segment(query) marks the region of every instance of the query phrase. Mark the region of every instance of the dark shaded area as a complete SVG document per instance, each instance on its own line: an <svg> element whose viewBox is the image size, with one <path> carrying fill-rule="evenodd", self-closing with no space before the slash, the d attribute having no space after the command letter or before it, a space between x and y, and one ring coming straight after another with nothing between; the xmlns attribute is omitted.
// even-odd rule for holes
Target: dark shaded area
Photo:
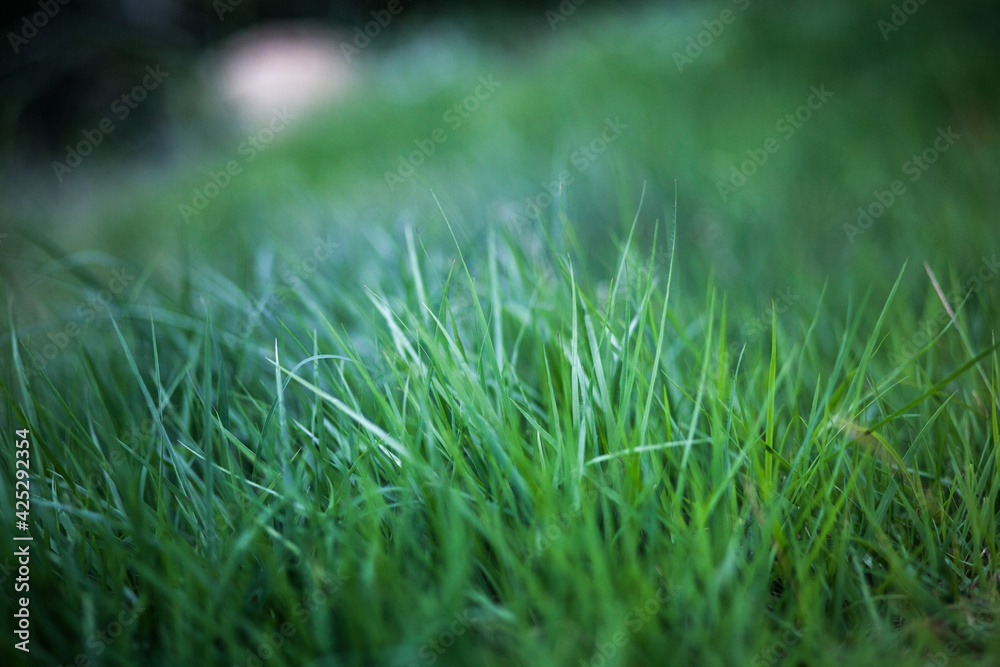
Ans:
<svg viewBox="0 0 1000 667"><path fill-rule="evenodd" d="M240 31L257 25L280 21L310 21L349 33L385 14L393 2L405 12L405 25L391 31L375 48L382 49L432 22L454 21L474 30L482 38L516 43L524 36L516 27L522 17L536 20L548 10L574 12L576 6L624 6L599 0L525 0L464 3L451 0L350 0L342 2L254 0L137 0L84 2L76 0L38 0L7 3L0 10L0 24L5 43L0 48L2 67L0 81L0 146L14 147L24 154L40 149L54 155L85 128L86 123L107 113L108 101L133 86L136 74L152 63L170 63L172 67L185 67L204 52ZM115 144L130 153L157 138L149 135L163 118L162 99L140 106Z"/></svg>

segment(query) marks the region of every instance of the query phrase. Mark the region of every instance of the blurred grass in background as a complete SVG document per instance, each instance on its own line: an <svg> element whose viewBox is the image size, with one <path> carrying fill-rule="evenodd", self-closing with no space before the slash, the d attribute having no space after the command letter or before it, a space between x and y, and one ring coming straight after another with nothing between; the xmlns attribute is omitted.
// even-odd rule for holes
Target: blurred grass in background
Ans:
<svg viewBox="0 0 1000 667"><path fill-rule="evenodd" d="M227 248L225 272L248 289L262 241L335 233L355 259L362 230L398 231L399 221L415 223L423 234L441 233L430 190L447 202L461 234L472 240L490 226L510 227L512 213L523 212L561 173L573 176L560 201L592 249L621 233L647 183L647 217L659 218L677 187L681 209L680 239L692 277L714 271L726 289L750 289L762 297L793 282L815 287L834 274L834 291L890 281L905 258L952 263L960 271L973 269L993 240L997 92L992 62L993 25L986 5L925 6L885 41L877 24L892 13L879 2L824 10L726 3L713 7L679 5L634 14L583 5L553 32L544 14L518 18L503 28L526 38L505 49L486 39L480 46L456 27L404 38L406 11L379 36L392 46L378 51L378 42L355 57L355 86L329 111L296 121L188 225L177 210L229 160L245 158L236 150L252 130L224 116L199 126L188 60L164 63L174 76L155 94L169 111L165 146L151 155L151 168L115 165L115 134L59 188L44 161L20 179L13 175L5 201L8 218L59 234L64 246L92 243L126 252L140 266L165 247ZM895 179L904 179L908 191L866 233L850 242L844 228ZM389 191L385 176L437 128L443 128L448 138L406 182ZM951 127L962 138L914 184L901 171L903 164L932 145L939 128ZM746 184L723 199L717 185L771 137L781 146ZM443 120L444 112L473 92L480 76L492 76L503 85L455 130ZM680 72L674 58L725 8L733 12L734 21ZM776 122L797 109L821 85L834 96L789 138L776 131ZM607 118L618 118L628 128L581 172L572 157L601 134ZM553 203L520 234L551 225L560 204Z"/></svg>

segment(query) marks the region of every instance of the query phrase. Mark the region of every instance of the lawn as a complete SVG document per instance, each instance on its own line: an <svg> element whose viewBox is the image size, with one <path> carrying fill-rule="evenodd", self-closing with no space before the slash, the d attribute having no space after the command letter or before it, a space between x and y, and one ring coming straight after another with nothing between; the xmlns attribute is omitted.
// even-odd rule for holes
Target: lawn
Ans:
<svg viewBox="0 0 1000 667"><path fill-rule="evenodd" d="M151 170L132 169L108 147L57 184L48 170L25 192L3 185L0 238L0 424L6 444L0 465L3 614L14 622L0 654L11 665L680 665L993 665L1000 654L1000 340L1000 296L996 30L984 6L926 3L894 24L892 3L860 2L853 8L777 8L738 1L625 11L582 4L562 22L540 14L517 19L518 42L448 30L357 55L358 87L323 113L293 119L247 159L260 129L189 117L191 64L179 58L164 86L180 146ZM18 480L29 482L30 509L15 506Z"/></svg>

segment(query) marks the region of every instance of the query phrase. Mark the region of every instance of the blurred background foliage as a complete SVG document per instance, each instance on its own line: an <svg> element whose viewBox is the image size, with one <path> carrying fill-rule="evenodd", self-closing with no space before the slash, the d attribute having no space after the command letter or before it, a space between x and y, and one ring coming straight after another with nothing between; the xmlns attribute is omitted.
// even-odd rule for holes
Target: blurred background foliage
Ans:
<svg viewBox="0 0 1000 667"><path fill-rule="evenodd" d="M223 100L217 81L220 49L249 30L288 22L322 29L338 50L387 2L70 2L16 54L4 53L1 214L13 237L2 247L4 279L20 288L31 275L31 300L39 302L39 266L96 249L123 258L165 285L175 285L178 302L218 295L193 285L175 259L197 274L209 267L249 294L259 293L309 251L314 237L336 236L339 254L315 277L358 290L399 259L403 228L413 224L442 269L452 260L434 192L474 258L488 229L536 240L560 230L560 211L574 222L579 259L602 270L614 262L608 241L623 238L646 189L639 233L648 254L656 222L671 221L678 197L680 275L696 293L713 279L755 313L767 308L777 290L795 288L808 312L828 279L835 310L869 286L889 286L905 260L931 262L960 285L997 247L997 7L992 2L924 3L891 34L880 28L899 4L870 0L835 6L761 2L667 3L554 2L488 3L402 2L403 11L344 66L349 82L318 111L301 115L199 213L186 221L180 209L231 159L242 161L239 146L263 126ZM53 161L65 159L67 147L108 113L108 105L156 63L171 75L62 183L53 176ZM908 190L862 236L852 239L844 228L895 179L904 179ZM901 172L904 162L932 145L940 129L952 127L961 139L913 184ZM743 186L723 198L718 184L771 137L781 146ZM405 182L387 187L387 175L437 128L444 128L448 137ZM445 111L468 96L486 75L502 85L455 130L443 121ZM824 87L834 95L786 140L776 130L776 122L806 102L812 87ZM609 118L628 127L582 170L573 153L599 136ZM726 9L736 18L687 64L677 58ZM573 178L538 217L519 216L565 173ZM38 2L5 7L5 34L16 31ZM917 288L910 306L921 307L927 277L910 270L906 284Z"/></svg>

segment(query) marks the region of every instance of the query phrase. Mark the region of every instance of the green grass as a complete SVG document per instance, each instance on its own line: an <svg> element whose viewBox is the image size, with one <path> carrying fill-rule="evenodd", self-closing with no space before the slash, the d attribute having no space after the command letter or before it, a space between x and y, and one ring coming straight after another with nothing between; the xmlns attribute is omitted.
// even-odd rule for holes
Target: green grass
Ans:
<svg viewBox="0 0 1000 667"><path fill-rule="evenodd" d="M992 664L999 652L1000 355L995 337L1000 308L993 256L997 202L986 185L997 177L995 131L951 122L977 139L953 147L867 234L850 244L842 228L952 116L914 113L938 89L972 116L982 102L949 76L924 71L888 97L869 77L910 67L906 43L859 70L826 61L825 47L791 36L783 59L757 45L758 64L746 62L751 29L736 25L682 77L654 44L681 44L700 19L651 14L639 29L610 15L593 17L522 73L512 58L474 51L472 72L496 71L506 87L405 188L386 194L382 175L473 81L462 71L414 104L384 100L377 89L294 131L229 187L194 226L178 221L177 205L233 152L226 141L197 168L161 185L99 194L100 226L89 243L21 227L6 249L2 303L7 327L0 373L0 425L31 431L32 664L183 665L287 665ZM802 103L810 85L827 81L837 95L737 195L721 202L713 177L773 132L774 119ZM506 223L495 203L529 196L571 163L572 148L594 137L609 114L633 125L534 221ZM13 518L14 456L0 457L0 514ZM927 4L899 40L934 37L933 6ZM67 343L41 370L30 360L61 332ZM13 572L4 581L4 614L13 613ZM774 93L754 107L753 76ZM12 545L13 519L3 520L0 539ZM115 291L111 270L132 268ZM861 41L850 22L834 34ZM22 660L7 639L0 655ZM781 31L762 16L756 29ZM86 299L110 293L108 307Z"/></svg>

